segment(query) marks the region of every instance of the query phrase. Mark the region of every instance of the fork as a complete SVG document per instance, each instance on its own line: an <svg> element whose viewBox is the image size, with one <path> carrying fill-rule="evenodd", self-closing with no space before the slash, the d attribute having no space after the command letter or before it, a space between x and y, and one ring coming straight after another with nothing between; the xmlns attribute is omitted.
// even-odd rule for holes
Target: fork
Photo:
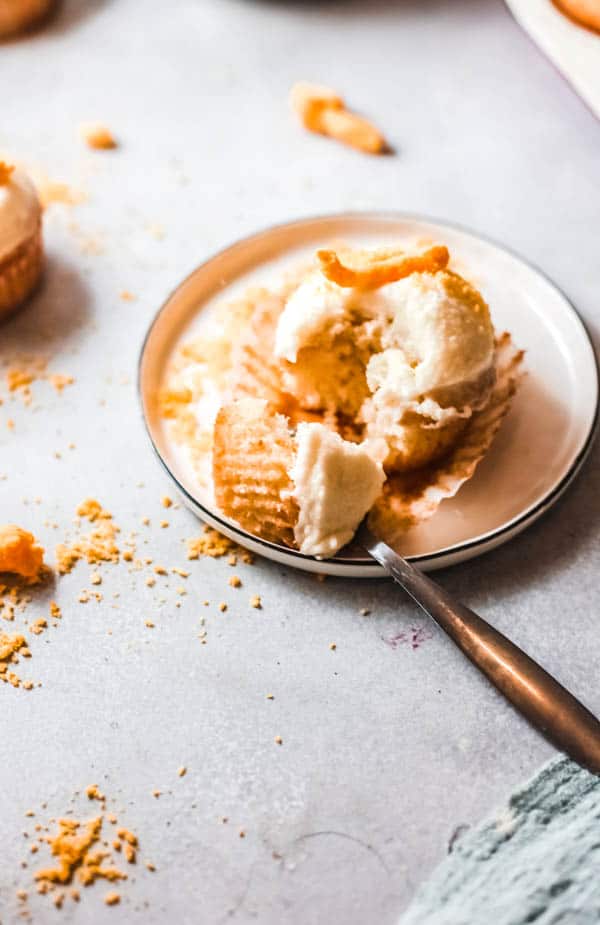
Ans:
<svg viewBox="0 0 600 925"><path fill-rule="evenodd" d="M579 764L596 773L600 773L600 723L588 709L526 653L474 612L456 600L444 589L373 534L364 521L354 538L444 631L467 657L530 723L540 731L549 741Z"/></svg>

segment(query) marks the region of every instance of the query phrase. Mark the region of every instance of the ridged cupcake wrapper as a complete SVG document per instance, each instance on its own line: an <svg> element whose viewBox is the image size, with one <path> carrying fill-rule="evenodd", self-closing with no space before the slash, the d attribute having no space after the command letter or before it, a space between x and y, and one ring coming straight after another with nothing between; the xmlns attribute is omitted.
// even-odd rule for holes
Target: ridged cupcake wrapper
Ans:
<svg viewBox="0 0 600 925"><path fill-rule="evenodd" d="M41 223L34 234L27 241L20 245L10 254L0 262L0 319L6 316L18 308L32 293L39 281L43 265L43 250L41 228Z"/></svg>
<svg viewBox="0 0 600 925"><path fill-rule="evenodd" d="M437 510L442 501L457 494L462 485L472 477L478 465L490 447L503 419L508 412L522 373L523 352L515 347L508 333L504 333L496 340L496 382L489 400L485 407L473 414L462 436L452 452L441 463L416 471L391 476L385 484L383 493L369 515L370 527L389 544L401 547L403 534L410 528L429 519Z"/></svg>

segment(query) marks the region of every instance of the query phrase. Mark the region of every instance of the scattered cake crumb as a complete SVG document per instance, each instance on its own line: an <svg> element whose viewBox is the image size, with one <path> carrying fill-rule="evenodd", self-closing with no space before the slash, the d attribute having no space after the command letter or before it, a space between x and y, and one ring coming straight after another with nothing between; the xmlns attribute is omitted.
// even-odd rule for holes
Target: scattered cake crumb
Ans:
<svg viewBox="0 0 600 925"><path fill-rule="evenodd" d="M43 559L44 549L37 542L33 534L13 524L8 524L0 527L0 572L7 572L18 575L23 578L33 582L39 576L43 566Z"/></svg>
<svg viewBox="0 0 600 925"><path fill-rule="evenodd" d="M185 766L181 766L178 770L177 773L179 777L183 777L187 773L187 769Z"/></svg>
<svg viewBox="0 0 600 925"><path fill-rule="evenodd" d="M333 651L337 649L337 647L336 643L333 642L329 644L329 649Z"/></svg>
<svg viewBox="0 0 600 925"><path fill-rule="evenodd" d="M232 587L237 588L241 587L242 583L241 579L236 575L232 575L228 580L228 584Z"/></svg>
<svg viewBox="0 0 600 925"><path fill-rule="evenodd" d="M221 602L219 605L219 609L221 612L225 612L228 608L227 604L225 602Z"/></svg>
<svg viewBox="0 0 600 925"><path fill-rule="evenodd" d="M236 544L231 540L210 527L205 527L203 535L197 538L192 538L187 541L187 555L190 560L197 559L201 556L206 556L214 558L219 558L236 548Z"/></svg>
<svg viewBox="0 0 600 925"><path fill-rule="evenodd" d="M115 905L119 903L121 898L119 893L115 892L110 892L104 896L104 900L105 904L110 906Z"/></svg>
<svg viewBox="0 0 600 925"><path fill-rule="evenodd" d="M96 783L86 787L86 794L89 799L94 799L102 802L105 801L105 794L101 793Z"/></svg>
<svg viewBox="0 0 600 925"><path fill-rule="evenodd" d="M47 627L47 620L44 618L39 618L32 622L29 628L31 633L38 635L42 633Z"/></svg>
<svg viewBox="0 0 600 925"><path fill-rule="evenodd" d="M276 744L281 745L283 744L283 740L281 736L280 735L276 735L274 740Z"/></svg>
<svg viewBox="0 0 600 925"><path fill-rule="evenodd" d="M88 147L98 150L107 150L117 148L117 143L112 133L108 127L100 123L92 122L82 123L79 127L79 135Z"/></svg>
<svg viewBox="0 0 600 925"><path fill-rule="evenodd" d="M166 495L161 498L161 503L164 508L169 508L172 506L173 502L171 498Z"/></svg>
<svg viewBox="0 0 600 925"><path fill-rule="evenodd" d="M261 598L259 595L254 595L251 599L250 603L252 607L258 609L262 609L262 605Z"/></svg>
<svg viewBox="0 0 600 925"><path fill-rule="evenodd" d="M120 552L116 540L119 529L114 522L112 514L103 508L97 500L92 498L85 500L77 510L78 517L87 519L93 526L92 531L80 537L70 544L60 544L56 550L56 556L59 574L64 574L70 572L80 559L85 559L91 564L97 564L101 562L119 562Z"/></svg>

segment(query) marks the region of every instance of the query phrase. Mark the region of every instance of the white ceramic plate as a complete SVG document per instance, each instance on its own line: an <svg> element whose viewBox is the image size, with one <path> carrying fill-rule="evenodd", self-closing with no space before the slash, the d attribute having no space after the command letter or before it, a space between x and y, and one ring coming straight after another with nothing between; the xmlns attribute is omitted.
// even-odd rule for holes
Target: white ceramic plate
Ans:
<svg viewBox="0 0 600 925"><path fill-rule="evenodd" d="M264 283L318 247L342 240L348 243L416 245L431 240L448 245L456 268L479 286L490 305L496 329L510 331L516 344L526 350L526 376L495 442L474 476L454 498L443 502L433 519L409 531L400 551L426 571L463 561L497 547L519 533L551 507L577 473L591 445L596 425L598 402L598 376L594 352L582 321L564 295L541 273L505 249L466 230L428 219L393 213L328 215L274 227L238 242L202 264L171 295L151 325L142 350L139 374L139 388L145 421L154 450L188 506L206 522L248 549L284 564L314 572L358 577L381 576L382 569L359 551L345 550L334 559L322 561L253 537L220 514L208 490L200 488L184 452L172 442L157 409L156 397L168 362L174 350L208 319L213 305L234 296L251 283Z"/></svg>

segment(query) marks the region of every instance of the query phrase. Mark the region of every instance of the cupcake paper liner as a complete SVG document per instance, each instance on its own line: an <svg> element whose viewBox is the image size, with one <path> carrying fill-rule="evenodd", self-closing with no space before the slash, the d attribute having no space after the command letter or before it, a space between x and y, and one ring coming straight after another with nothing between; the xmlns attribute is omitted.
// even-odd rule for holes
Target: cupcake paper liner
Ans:
<svg viewBox="0 0 600 925"><path fill-rule="evenodd" d="M430 467L391 476L385 484L382 494L369 515L369 523L372 530L389 544L401 548L403 534L410 528L429 519L437 510L443 500L455 496L463 484L473 476L477 466L488 450L504 418L508 412L519 381L523 374L521 369L524 352L514 346L510 334L504 333L496 339L496 382L488 402L482 409L474 413L456 446L444 460Z"/></svg>
<svg viewBox="0 0 600 925"><path fill-rule="evenodd" d="M43 250L41 228L41 222L32 236L0 262L0 320L18 308L32 293L40 278L43 265Z"/></svg>

